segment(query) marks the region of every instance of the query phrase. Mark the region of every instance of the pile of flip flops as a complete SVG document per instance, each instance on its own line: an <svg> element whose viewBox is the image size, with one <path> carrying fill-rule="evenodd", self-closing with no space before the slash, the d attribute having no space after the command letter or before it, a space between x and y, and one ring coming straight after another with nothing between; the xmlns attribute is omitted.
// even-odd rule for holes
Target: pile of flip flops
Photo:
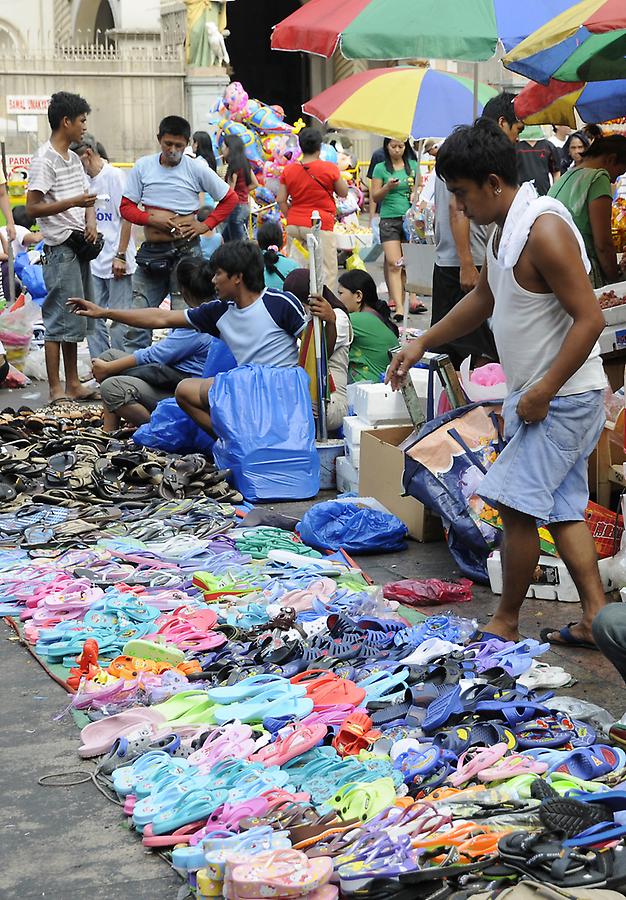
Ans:
<svg viewBox="0 0 626 900"><path fill-rule="evenodd" d="M578 887L626 891L626 753L583 704L554 694L570 677L540 660L548 644L482 639L473 620L446 612L409 623L344 552L325 556L302 543L296 532L244 518L246 510L208 496L212 477L196 457L171 458L161 471L172 471L173 496L125 496L106 474L113 467L130 495L157 476L152 454L138 459L136 448L106 446L95 429L68 447L48 446L60 437L36 437L41 454L26 461L62 479L80 478L71 459L87 459L78 444L95 447L91 485L48 486L44 493L68 491L67 504L32 494L0 512L0 609L43 663L66 683L82 728L79 756L94 763L94 779L117 800L143 846L165 852L199 898L305 897L439 898L505 890L528 878L567 892ZM101 495L93 479L97 468L103 476ZM189 485L197 485L198 496L183 498ZM149 479L143 483L135 471L142 466Z"/></svg>
<svg viewBox="0 0 626 900"><path fill-rule="evenodd" d="M198 454L175 456L137 446L129 439L133 429L118 431L114 437L101 431L101 415L84 409L66 417L38 414L24 408L19 412L0 413L0 498L3 510L11 503L20 507L28 496L38 503L67 506L127 502L142 504L153 498L178 499L193 496L209 497L217 500L241 502L242 496L231 489L226 480L230 474L227 470L219 470L205 457Z"/></svg>

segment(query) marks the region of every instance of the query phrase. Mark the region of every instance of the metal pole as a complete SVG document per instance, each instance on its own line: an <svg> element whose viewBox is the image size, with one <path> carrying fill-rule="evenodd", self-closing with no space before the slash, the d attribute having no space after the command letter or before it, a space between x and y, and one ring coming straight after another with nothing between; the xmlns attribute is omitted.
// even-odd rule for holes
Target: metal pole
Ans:
<svg viewBox="0 0 626 900"><path fill-rule="evenodd" d="M319 318L313 317L313 329L318 389L318 406L317 427L319 441L327 441L326 403L325 398L326 378L323 370L322 351L322 323ZM309 252L310 278L310 294L320 294L323 288L323 266L321 242L321 218L318 211L312 211L312 233L307 238L307 248Z"/></svg>
<svg viewBox="0 0 626 900"><path fill-rule="evenodd" d="M478 90L479 86L478 73L478 64L474 62L473 67L473 121L478 117Z"/></svg>
<svg viewBox="0 0 626 900"><path fill-rule="evenodd" d="M15 281L14 262L12 242L9 238L7 233L8 259L8 277L9 281L8 290L9 300L11 306L15 301ZM0 148L2 167L6 179L7 168L6 159L6 153L5 140L0 141ZM8 182L6 188L8 198Z"/></svg>

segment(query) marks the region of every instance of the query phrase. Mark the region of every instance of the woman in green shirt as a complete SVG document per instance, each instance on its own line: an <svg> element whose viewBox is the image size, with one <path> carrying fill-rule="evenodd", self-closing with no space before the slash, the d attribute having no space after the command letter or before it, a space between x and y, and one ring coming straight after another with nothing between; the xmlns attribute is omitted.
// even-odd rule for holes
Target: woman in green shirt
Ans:
<svg viewBox="0 0 626 900"><path fill-rule="evenodd" d="M403 220L412 203L415 189L417 173L417 164L411 147L408 141L385 138L383 148L385 160L374 167L371 189L371 199L380 206L380 239L383 246L385 258L385 278L388 288L390 301L395 302L395 321L402 321L404 309L404 273L402 265L402 243L404 239Z"/></svg>
<svg viewBox="0 0 626 900"><path fill-rule="evenodd" d="M618 281L621 277L611 233L612 205L612 193L611 184L626 172L626 137L619 135L607 135L596 139L584 152L580 164L566 172L550 189L548 195L561 201L569 211L583 238L591 264L590 280L595 288Z"/></svg>
<svg viewBox="0 0 626 900"><path fill-rule="evenodd" d="M388 350L396 346L398 342L398 329L391 319L389 307L378 297L374 280L365 270L352 270L341 275L339 279L339 297L349 314L353 332L353 338L349 354L348 376L351 382L365 381L379 382L389 363Z"/></svg>

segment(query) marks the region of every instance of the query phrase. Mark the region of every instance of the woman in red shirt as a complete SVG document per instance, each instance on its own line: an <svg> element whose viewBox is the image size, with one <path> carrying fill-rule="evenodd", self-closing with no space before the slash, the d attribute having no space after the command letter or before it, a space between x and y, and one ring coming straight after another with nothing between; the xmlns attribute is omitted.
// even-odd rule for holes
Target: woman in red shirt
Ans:
<svg viewBox="0 0 626 900"><path fill-rule="evenodd" d="M222 156L227 165L225 179L228 184L236 193L239 201L227 220L222 234L224 242L240 240L247 236L246 225L249 214L249 192L259 186L258 182L251 169L250 164L245 154L245 148L241 138L236 135L226 135L223 143Z"/></svg>
<svg viewBox="0 0 626 900"><path fill-rule="evenodd" d="M320 159L322 136L316 128L306 128L299 134L299 141L303 156L299 161L286 166L281 177L281 185L277 199L280 207L287 220L287 232L290 248L295 237L305 246L307 236L311 231L311 217L314 210L319 212L322 225L322 245L325 283L332 290L336 290L338 269L334 226L336 214L335 194L340 197L347 197L348 187L336 165Z"/></svg>

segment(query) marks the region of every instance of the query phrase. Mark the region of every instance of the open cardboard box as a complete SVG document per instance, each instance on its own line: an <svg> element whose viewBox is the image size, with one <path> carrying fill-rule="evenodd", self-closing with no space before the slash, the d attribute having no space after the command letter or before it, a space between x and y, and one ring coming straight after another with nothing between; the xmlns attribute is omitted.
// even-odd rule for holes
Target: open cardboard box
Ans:
<svg viewBox="0 0 626 900"><path fill-rule="evenodd" d="M404 453L400 446L413 431L412 426L390 426L362 432L361 441L359 476L359 491L361 495L373 497L406 524L411 537L422 542L441 540L443 536L441 520L424 507L422 503L409 496L402 496L403 490L402 479L404 467Z"/></svg>

